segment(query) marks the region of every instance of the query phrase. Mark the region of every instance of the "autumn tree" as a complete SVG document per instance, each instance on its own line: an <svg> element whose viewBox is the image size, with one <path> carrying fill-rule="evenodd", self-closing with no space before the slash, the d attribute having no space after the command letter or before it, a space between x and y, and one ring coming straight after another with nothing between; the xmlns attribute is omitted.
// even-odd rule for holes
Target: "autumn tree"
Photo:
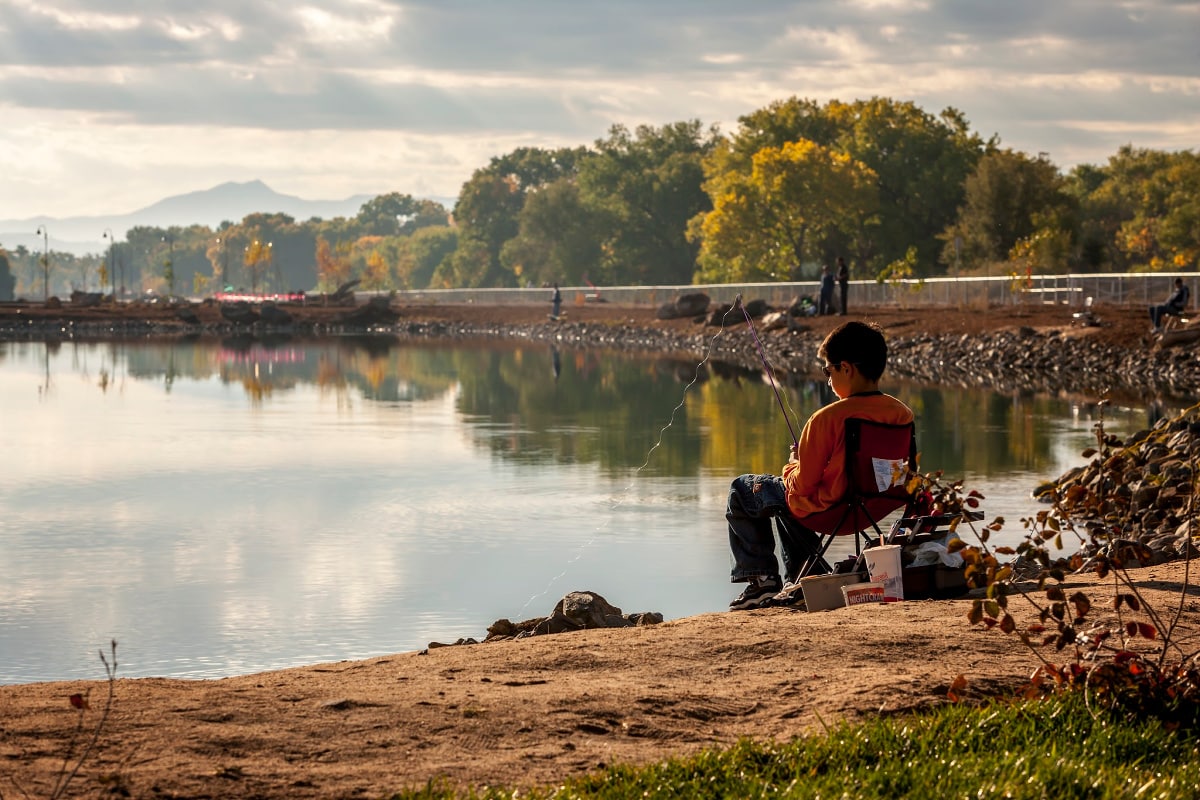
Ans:
<svg viewBox="0 0 1200 800"><path fill-rule="evenodd" d="M316 241L316 249L315 256L318 279L318 288L323 291L334 291L349 279L350 269L350 262L343 246L335 250L324 237L318 237Z"/></svg>
<svg viewBox="0 0 1200 800"><path fill-rule="evenodd" d="M393 283L390 266L379 249L371 249L367 255L363 277L363 288L368 290L375 291L393 288Z"/></svg>
<svg viewBox="0 0 1200 800"><path fill-rule="evenodd" d="M717 172L706 185L715 208L693 222L692 235L701 241L699 282L800 280L804 264L822 259L827 240L838 233L849 235L866 227L877 211L878 191L874 172L846 155L807 140L759 149L753 156L749 171Z"/></svg>
<svg viewBox="0 0 1200 800"><path fill-rule="evenodd" d="M938 237L954 220L963 194L963 183L988 145L970 131L964 116L952 107L932 116L912 103L879 98L851 103L832 101L825 105L793 97L767 106L740 118L737 132L731 137L729 148L715 155L706 166L708 176L737 169L748 173L753 155L765 147L781 148L788 143L806 139L847 156L871 169L875 176L880 213L877 224L863 230L843 229L827 239L819 260L828 261L843 253L873 274L894 261L906 259L910 245L917 247L919 269L924 273L938 271Z"/></svg>
<svg viewBox="0 0 1200 800"><path fill-rule="evenodd" d="M1150 209L1158 211L1157 237L1158 262L1150 261L1152 269L1159 264L1169 270L1196 269L1200 264L1200 175L1200 157L1189 150L1173 155L1168 166L1153 178L1150 196L1158 201L1158 207Z"/></svg>
<svg viewBox="0 0 1200 800"><path fill-rule="evenodd" d="M250 278L252 292L258 292L260 282L265 274L270 268L273 258L273 243L255 238L244 248L243 261L246 273Z"/></svg>
<svg viewBox="0 0 1200 800"><path fill-rule="evenodd" d="M1195 189L1200 172L1200 158L1190 150L1173 153L1123 146L1103 167L1079 167L1072 175L1073 185L1081 197L1085 221L1085 237L1105 243L1113 269L1178 270L1195 266L1200 256L1200 203Z"/></svg>

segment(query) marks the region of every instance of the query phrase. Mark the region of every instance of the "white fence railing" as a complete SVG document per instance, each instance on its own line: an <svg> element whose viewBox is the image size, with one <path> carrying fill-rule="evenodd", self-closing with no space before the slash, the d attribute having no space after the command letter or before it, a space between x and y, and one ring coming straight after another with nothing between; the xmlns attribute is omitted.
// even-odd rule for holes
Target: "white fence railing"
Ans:
<svg viewBox="0 0 1200 800"><path fill-rule="evenodd" d="M1182 277L1195 298L1200 287L1200 273L1107 273L980 277L943 277L882 283L863 280L849 281L848 305L915 307L924 306L955 306L972 307L1033 304L1083 305L1089 296L1095 303L1148 305L1163 302L1173 290L1174 277ZM731 284L638 286L618 287L561 287L564 306L598 300L620 305L657 307L685 293L704 292L716 303L731 302L739 295L748 300L762 299L774 306L784 306L804 294L816 298L820 290L817 281ZM551 288L499 289L399 290L393 295L402 302L459 304L468 303L491 305L550 303ZM355 295L362 303L376 293L364 292Z"/></svg>

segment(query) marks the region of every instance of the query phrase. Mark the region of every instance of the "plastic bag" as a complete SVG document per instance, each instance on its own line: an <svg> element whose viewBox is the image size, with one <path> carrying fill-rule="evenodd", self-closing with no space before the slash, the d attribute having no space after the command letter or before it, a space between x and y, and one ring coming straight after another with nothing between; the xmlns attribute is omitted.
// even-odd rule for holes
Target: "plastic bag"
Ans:
<svg viewBox="0 0 1200 800"><path fill-rule="evenodd" d="M917 567L939 564L953 568L963 567L964 561L962 555L956 552L952 553L948 550L946 544L935 541L929 541L916 546L913 551L913 559L911 566Z"/></svg>

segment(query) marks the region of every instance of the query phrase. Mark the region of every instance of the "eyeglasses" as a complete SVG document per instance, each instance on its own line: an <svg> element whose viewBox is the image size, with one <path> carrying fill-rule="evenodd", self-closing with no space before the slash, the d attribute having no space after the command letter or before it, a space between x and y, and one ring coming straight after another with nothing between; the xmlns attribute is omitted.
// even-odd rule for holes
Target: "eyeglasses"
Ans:
<svg viewBox="0 0 1200 800"><path fill-rule="evenodd" d="M836 362L838 363L827 365L823 365L821 369L825 377L828 379L834 371L838 370L843 362Z"/></svg>

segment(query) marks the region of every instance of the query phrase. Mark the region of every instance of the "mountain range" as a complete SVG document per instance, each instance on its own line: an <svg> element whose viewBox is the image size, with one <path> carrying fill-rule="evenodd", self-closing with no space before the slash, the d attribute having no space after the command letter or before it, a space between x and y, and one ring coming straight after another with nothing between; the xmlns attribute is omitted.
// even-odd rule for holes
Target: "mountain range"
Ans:
<svg viewBox="0 0 1200 800"><path fill-rule="evenodd" d="M238 222L251 213L285 213L300 222L316 217L324 219L356 216L362 205L376 195L357 195L338 201L309 200L276 192L259 179L243 183L227 182L208 189L168 197L140 210L120 215L60 218L46 217L0 220L0 244L9 250L21 245L40 252L46 244L36 232L44 224L48 235L48 246L52 251L69 252L78 255L103 252L109 244L102 234L109 228L118 242L123 239L127 230L136 226L168 227L201 224L215 228L224 221Z"/></svg>

